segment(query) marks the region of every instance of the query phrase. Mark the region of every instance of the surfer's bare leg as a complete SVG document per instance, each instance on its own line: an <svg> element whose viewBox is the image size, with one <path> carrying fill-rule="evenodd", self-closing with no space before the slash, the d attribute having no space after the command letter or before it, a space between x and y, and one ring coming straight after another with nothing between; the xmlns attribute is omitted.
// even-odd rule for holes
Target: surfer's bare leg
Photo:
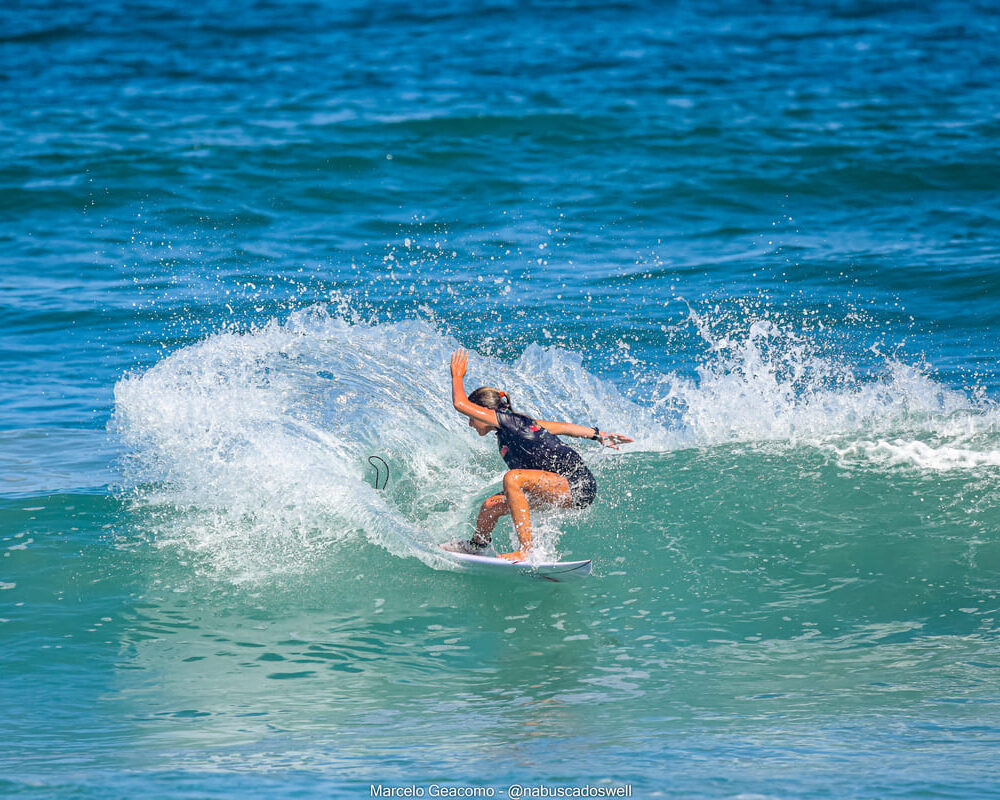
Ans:
<svg viewBox="0 0 1000 800"><path fill-rule="evenodd" d="M572 501L569 483L566 478L555 473L538 470L519 470L508 470L503 479L504 493L519 541L519 550L501 555L497 557L515 561L524 560L532 544L532 538L529 505L529 499L536 503L564 506L571 505Z"/></svg>
<svg viewBox="0 0 1000 800"><path fill-rule="evenodd" d="M495 527L500 518L509 513L507 500L504 494L497 494L488 498L483 502L477 519L475 532L472 538L472 543L479 546L484 547L490 544Z"/></svg>

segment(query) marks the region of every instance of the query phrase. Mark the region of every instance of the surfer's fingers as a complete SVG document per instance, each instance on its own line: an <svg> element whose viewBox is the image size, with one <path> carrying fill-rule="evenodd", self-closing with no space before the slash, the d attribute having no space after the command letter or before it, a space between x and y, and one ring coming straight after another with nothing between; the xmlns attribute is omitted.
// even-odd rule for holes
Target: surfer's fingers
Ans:
<svg viewBox="0 0 1000 800"><path fill-rule="evenodd" d="M460 348L452 354L451 361L451 367L453 372L462 372L463 375L467 368L468 354Z"/></svg>

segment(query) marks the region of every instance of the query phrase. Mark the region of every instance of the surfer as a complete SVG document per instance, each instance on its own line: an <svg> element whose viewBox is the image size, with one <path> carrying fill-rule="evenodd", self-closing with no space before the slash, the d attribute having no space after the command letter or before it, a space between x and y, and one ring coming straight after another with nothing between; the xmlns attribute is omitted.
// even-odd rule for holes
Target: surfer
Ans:
<svg viewBox="0 0 1000 800"><path fill-rule="evenodd" d="M510 513L519 542L518 550L498 556L513 561L525 560L532 545L529 505L568 508L583 508L589 506L596 496L596 481L578 453L556 437L562 435L595 440L613 448L633 440L623 435L603 432L597 428L562 422L540 421L514 411L506 392L490 387L480 387L467 396L464 387L468 361L468 352L460 348L451 357L452 395L455 409L469 418L469 424L481 437L495 431L501 456L509 468L503 479L503 492L487 498L480 508L472 540L457 544L463 551L475 554L484 550L491 543L493 530L501 517Z"/></svg>

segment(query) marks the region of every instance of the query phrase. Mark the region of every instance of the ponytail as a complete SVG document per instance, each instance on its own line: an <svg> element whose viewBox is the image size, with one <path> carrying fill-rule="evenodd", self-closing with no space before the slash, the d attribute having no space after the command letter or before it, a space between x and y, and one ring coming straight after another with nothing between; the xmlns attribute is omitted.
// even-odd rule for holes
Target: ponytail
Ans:
<svg viewBox="0 0 1000 800"><path fill-rule="evenodd" d="M500 410L513 412L509 396L503 391L490 387L480 387L468 395L469 400L475 404L495 411Z"/></svg>

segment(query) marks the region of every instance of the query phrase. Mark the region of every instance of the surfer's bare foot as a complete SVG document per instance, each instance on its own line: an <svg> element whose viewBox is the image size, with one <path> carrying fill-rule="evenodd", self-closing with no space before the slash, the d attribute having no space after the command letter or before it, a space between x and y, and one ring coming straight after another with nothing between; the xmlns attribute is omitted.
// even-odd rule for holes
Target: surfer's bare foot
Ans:
<svg viewBox="0 0 1000 800"><path fill-rule="evenodd" d="M486 554L489 544L481 545L475 541L456 540L451 542L439 545L442 549L450 552L461 553L472 555L481 555Z"/></svg>
<svg viewBox="0 0 1000 800"><path fill-rule="evenodd" d="M516 562L526 560L528 556L527 551L521 550L498 555L497 558L504 559Z"/></svg>

